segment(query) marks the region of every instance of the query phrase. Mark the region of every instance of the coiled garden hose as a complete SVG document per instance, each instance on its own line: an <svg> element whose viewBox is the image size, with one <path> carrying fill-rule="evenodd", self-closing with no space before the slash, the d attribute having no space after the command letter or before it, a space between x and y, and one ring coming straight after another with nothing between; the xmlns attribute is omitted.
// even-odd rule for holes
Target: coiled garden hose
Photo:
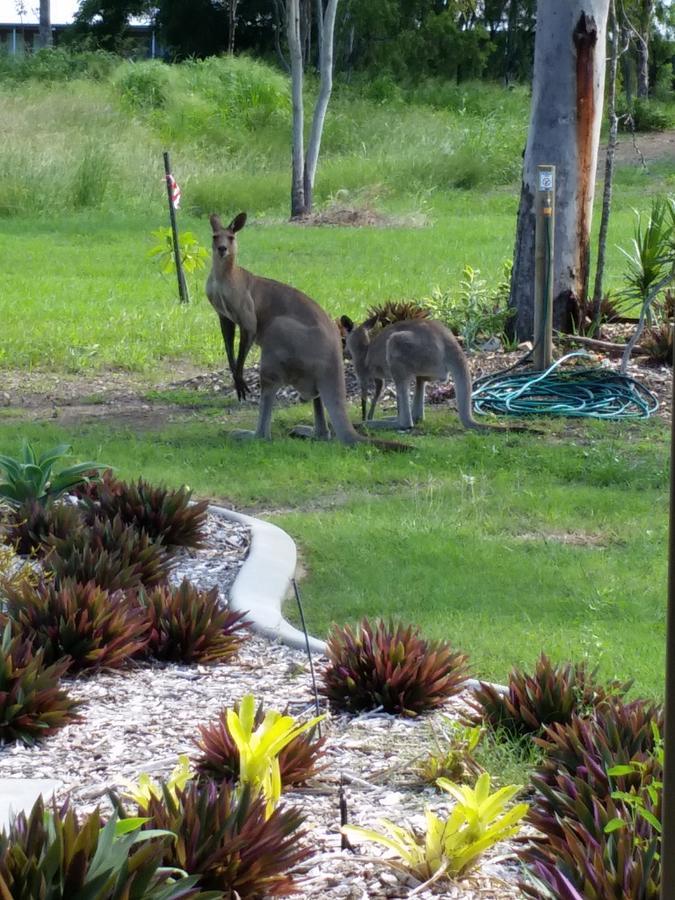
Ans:
<svg viewBox="0 0 675 900"><path fill-rule="evenodd" d="M561 369L562 364L574 357L593 358L585 351L575 351L559 359L543 372L529 369L521 373L506 375L517 367L481 377L474 382L473 405L477 414L557 416L616 420L646 418L658 411L658 398L643 385L633 378L602 367L576 367Z"/></svg>

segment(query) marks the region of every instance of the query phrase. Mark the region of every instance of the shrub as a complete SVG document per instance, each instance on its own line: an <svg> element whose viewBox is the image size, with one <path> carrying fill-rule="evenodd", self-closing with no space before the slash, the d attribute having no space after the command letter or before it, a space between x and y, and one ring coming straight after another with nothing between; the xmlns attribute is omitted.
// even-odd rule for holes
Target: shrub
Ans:
<svg viewBox="0 0 675 900"><path fill-rule="evenodd" d="M148 60L135 63L131 62L119 69L115 80L116 86L123 100L134 110L153 110L162 107L166 104L170 88L170 68L159 60Z"/></svg>
<svg viewBox="0 0 675 900"><path fill-rule="evenodd" d="M415 833L388 820L380 820L387 834L356 826L346 826L341 830L349 837L363 838L379 843L392 850L400 857L405 868L423 882L446 875L456 877L465 873L485 851L497 843L517 833L520 821L527 811L527 804L521 803L507 811L506 807L521 788L513 785L502 788L490 795L490 776L484 772L478 779L474 788L457 785L446 779L438 779L438 785L453 796L457 802L448 818L444 820L427 808L425 812L427 829L424 838L420 839Z"/></svg>
<svg viewBox="0 0 675 900"><path fill-rule="evenodd" d="M201 754L196 761L195 768L201 775L219 782L223 781L234 783L240 778L240 757L236 742L233 739L227 724L227 709L223 709L217 720L206 726L199 726L200 737L196 742ZM317 773L317 762L324 752L325 737L316 738L313 730L296 736L279 753L279 768L282 787L303 784ZM253 726L257 730L262 724L266 715L262 701L255 711ZM241 706L235 702L233 709L239 716Z"/></svg>
<svg viewBox="0 0 675 900"><path fill-rule="evenodd" d="M60 679L68 667L69 660L62 660L50 666L45 664L43 650L34 651L31 642L20 635L13 636L12 622L2 623L0 616L0 624L3 624L2 639L0 643L0 743L18 741L31 745L69 723L77 719L76 710L80 703L70 699L65 691L60 686Z"/></svg>
<svg viewBox="0 0 675 900"><path fill-rule="evenodd" d="M160 869L162 858L171 834L145 836L139 831L145 819L118 820L114 815L104 827L98 809L80 819L68 806L45 811L41 797L27 816L21 812L5 831L0 832L0 896L20 900L90 898L94 900L112 900L123 897L139 900L173 900L179 898L208 898L195 887L197 877L185 878L179 872Z"/></svg>
<svg viewBox="0 0 675 900"><path fill-rule="evenodd" d="M530 675L515 667L509 675L508 690L505 695L491 685L482 682L475 692L474 708L477 713L476 720L484 721L495 730L501 729L514 737L539 733L548 724L570 722L574 714L587 711L610 697L620 697L628 691L632 682L621 683L615 680L604 686L596 680L597 668L589 671L585 663L554 665L543 652L536 663L534 674Z"/></svg>
<svg viewBox="0 0 675 900"><path fill-rule="evenodd" d="M25 636L44 652L45 659L49 664L68 658L70 671L120 667L130 658L143 650L147 642L148 623L144 614L121 592L109 593L91 581L85 584L66 579L57 584L44 583L36 588L24 586L16 590L6 590L6 606L8 614Z"/></svg>
<svg viewBox="0 0 675 900"><path fill-rule="evenodd" d="M200 591L185 578L179 587L160 586L145 594L139 594L139 602L149 622L148 653L156 659L187 663L224 661L235 655L244 639L245 614L233 612L220 604L216 586L209 591Z"/></svg>
<svg viewBox="0 0 675 900"><path fill-rule="evenodd" d="M34 499L26 499L18 506L10 508L4 519L3 524L7 541L13 544L19 554L27 555L42 555L46 550L46 542L50 536L60 539L65 538L80 526L81 522L78 511L72 506L55 502L50 499L43 503Z"/></svg>
<svg viewBox="0 0 675 900"><path fill-rule="evenodd" d="M164 848L164 865L177 867L191 874L199 874L198 884L202 889L220 891L227 897L254 898L264 896L282 896L293 892L295 885L292 869L309 856L310 851L300 844L302 816L297 809L276 809L270 816L266 816L264 799L255 796L247 789L236 791L226 784L188 782L183 790L175 793L165 790L161 800L154 796L138 808L139 815L150 818L147 827L166 829L177 835L177 840ZM120 802L113 798L120 810Z"/></svg>
<svg viewBox="0 0 675 900"><path fill-rule="evenodd" d="M324 671L321 691L335 707L354 712L382 707L385 711L413 717L425 710L437 707L462 689L467 673L467 656L452 650L446 642L430 642L421 637L417 628L378 621L373 628L366 618L352 631L350 627L333 626L327 642L328 665Z"/></svg>
<svg viewBox="0 0 675 900"><path fill-rule="evenodd" d="M154 540L145 532L125 523L118 514L111 520L95 516L91 518L86 528L81 528L65 538L49 538L49 544L53 548L45 561L46 568L53 573L58 582L70 578L83 583L92 580L102 588L112 591L135 589L141 587L151 588L166 581L173 564L171 554L159 540Z"/></svg>
<svg viewBox="0 0 675 900"><path fill-rule="evenodd" d="M0 454L0 471L6 480L0 484L0 500L14 507L29 499L45 503L48 498L55 498L78 485L98 477L98 472L106 467L93 462L80 463L66 468L57 473L53 472L54 464L71 450L68 444L61 444L39 455L30 442L24 441L20 458L14 458Z"/></svg>
<svg viewBox="0 0 675 900"><path fill-rule="evenodd" d="M202 546L204 525L206 521L208 501L191 503L191 490L185 486L175 491L162 487L156 487L140 478L135 485L109 478L98 485L94 498L83 497L86 521L93 522L99 518L113 520L118 516L125 525L133 525L140 531L144 531L154 540L161 539L165 546L171 548L181 546L196 548Z"/></svg>

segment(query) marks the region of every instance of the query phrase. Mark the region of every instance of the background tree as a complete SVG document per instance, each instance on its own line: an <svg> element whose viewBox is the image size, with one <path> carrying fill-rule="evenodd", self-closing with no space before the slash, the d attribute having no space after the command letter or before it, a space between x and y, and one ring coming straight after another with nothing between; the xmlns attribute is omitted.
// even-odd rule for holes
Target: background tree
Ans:
<svg viewBox="0 0 675 900"><path fill-rule="evenodd" d="M133 17L150 15L154 10L153 0L81 0L70 30L70 39L75 42L86 40L90 44L112 52L120 51L128 34L129 21Z"/></svg>
<svg viewBox="0 0 675 900"><path fill-rule="evenodd" d="M51 47L53 43L51 25L50 0L40 0L39 9L39 42L41 48Z"/></svg>
<svg viewBox="0 0 675 900"><path fill-rule="evenodd" d="M536 171L539 164L556 165L557 179L553 297L554 301L553 324L557 329L570 330L574 314L586 303L588 286L590 234L604 89L606 30L609 0L538 0L531 112L524 162L511 288L510 303L516 310L514 329L521 340L533 337L534 253Z"/></svg>

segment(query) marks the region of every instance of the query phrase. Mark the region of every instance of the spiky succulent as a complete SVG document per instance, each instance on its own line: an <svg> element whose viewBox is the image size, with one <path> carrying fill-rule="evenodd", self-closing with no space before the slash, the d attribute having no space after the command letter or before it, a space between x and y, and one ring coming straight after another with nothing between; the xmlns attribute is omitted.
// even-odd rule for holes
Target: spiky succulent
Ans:
<svg viewBox="0 0 675 900"><path fill-rule="evenodd" d="M165 848L164 865L177 867L190 874L199 874L199 886L205 890L221 891L224 897L257 898L264 896L284 896L296 890L293 869L310 855L310 850L301 843L303 816L297 809L279 807L266 817L264 798L252 794L247 788L235 789L227 783L218 785L211 781L198 783L190 781L182 791L163 790L163 797L150 796L147 803L138 807L138 814L151 819L146 827L166 829L174 833L178 838ZM118 799L112 798L118 809L122 809Z"/></svg>
<svg viewBox="0 0 675 900"><path fill-rule="evenodd" d="M82 496L86 520L92 521L99 517L110 519L120 518L125 523L145 532L153 539L161 539L164 545L169 548L181 546L195 548L202 546L208 506L208 501L191 502L192 491L184 486L174 491L162 486L154 486L140 478L135 484L109 479L96 486L96 493L91 497Z"/></svg>
<svg viewBox="0 0 675 900"><path fill-rule="evenodd" d="M71 699L61 686L60 680L68 667L69 660L62 660L52 665L45 665L43 650L34 651L31 641L14 632L12 622L6 622L3 626L0 643L0 744L17 741L31 745L78 718L76 711L80 703Z"/></svg>
<svg viewBox="0 0 675 900"><path fill-rule="evenodd" d="M640 340L640 345L644 355L651 364L671 364L673 359L672 325L670 320L646 328Z"/></svg>
<svg viewBox="0 0 675 900"><path fill-rule="evenodd" d="M3 521L3 528L8 542L15 546L17 552L23 555L43 555L46 549L46 543L50 536L60 539L65 538L81 526L81 521L77 509L70 505L55 502L49 498L43 502L30 498L8 510Z"/></svg>
<svg viewBox="0 0 675 900"><path fill-rule="evenodd" d="M89 898L93 900L111 900L122 897L139 900L174 900L179 898L210 899L221 895L201 893L195 886L197 879L182 877L161 867L164 847L172 839L169 833L144 840L140 830L143 820L119 822L114 816L104 826L98 809L81 818L67 806L46 810L40 797L28 815L20 813L5 831L0 832L0 896L14 900Z"/></svg>
<svg viewBox="0 0 675 900"><path fill-rule="evenodd" d="M443 641L432 642L421 637L417 628L378 620L373 627L366 618L354 628L333 626L328 638L326 652L329 660L320 689L334 707L353 712L378 708L404 716L412 716L441 705L451 696L461 691L467 676L467 657Z"/></svg>
<svg viewBox="0 0 675 900"><path fill-rule="evenodd" d="M92 580L102 588L110 590L130 590L142 587L150 588L165 582L174 563L171 554L160 541L152 539L147 533L124 523L119 515L110 520L95 516L87 527L78 530L64 538L50 538L49 543L52 548L45 562L46 569L54 574L56 581L71 578L83 583Z"/></svg>
<svg viewBox="0 0 675 900"><path fill-rule="evenodd" d="M148 622L143 612L122 592L111 593L98 587L93 581L82 584L66 578L58 584L43 582L37 587L26 585L5 591L7 613L22 633L41 649L47 662L54 663L67 658L70 672L106 668L117 668L142 651L147 641Z"/></svg>
<svg viewBox="0 0 675 900"><path fill-rule="evenodd" d="M185 578L178 587L161 586L139 596L138 601L149 621L148 653L156 659L188 663L196 662L207 663L226 660L236 654L246 635L245 613L235 612L220 604L217 587L207 591L199 590Z"/></svg>
<svg viewBox="0 0 675 900"><path fill-rule="evenodd" d="M619 698L627 692L633 682L613 681L605 685L596 679L597 669L589 670L586 663L570 664L554 664L543 652L536 663L534 673L530 675L515 667L510 674L507 693L502 693L492 685L481 682L475 693L474 708L476 712L475 721L483 721L494 729L505 731L514 737L540 733L546 725L569 722L575 713L582 713L611 697Z"/></svg>
<svg viewBox="0 0 675 900"><path fill-rule="evenodd" d="M196 743L201 752L195 763L195 768L201 775L218 781L236 782L239 776L239 752L227 724L227 709L223 709L219 715L218 719L206 726L199 726L200 736ZM279 768L283 787L302 784L317 773L318 769L317 763L324 752L325 737L317 738L313 730L297 736L279 752ZM265 705L261 702L256 710L254 721L254 729L261 725L265 716ZM233 707L235 712L239 714L241 704L235 703Z"/></svg>
<svg viewBox="0 0 675 900"><path fill-rule="evenodd" d="M369 308L367 315L369 319L375 319L378 323L384 327L397 322L429 318L431 314L429 309L425 307L417 301L413 300L407 300L405 301L387 301Z"/></svg>

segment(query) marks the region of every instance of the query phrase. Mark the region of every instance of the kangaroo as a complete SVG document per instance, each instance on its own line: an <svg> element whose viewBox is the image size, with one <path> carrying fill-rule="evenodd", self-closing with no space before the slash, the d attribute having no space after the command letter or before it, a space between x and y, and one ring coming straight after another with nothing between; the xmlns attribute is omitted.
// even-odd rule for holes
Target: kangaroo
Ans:
<svg viewBox="0 0 675 900"><path fill-rule="evenodd" d="M472 384L471 375L462 349L451 331L439 322L426 318L418 318L386 325L371 341L371 331L379 319L375 315L357 327L348 316L341 316L340 323L345 333L345 346L354 363L361 390L362 418L369 428L395 428L399 430L410 429L424 420L425 385L428 380L446 380L450 374L454 382L459 418L464 428L481 429L492 427L475 422L471 407ZM387 379L394 380L397 399L397 416L373 421L375 408ZM375 389L367 416L366 409L369 383L372 378L375 384ZM412 409L410 403L409 385L413 377L416 383Z"/></svg>
<svg viewBox="0 0 675 900"><path fill-rule="evenodd" d="M297 436L327 440L330 436L324 410L325 406L337 439L347 445L367 442L392 450L410 449L394 442L373 442L357 433L348 417L343 362L339 335L332 320L314 300L289 285L253 274L237 264L237 233L245 226L247 215L242 211L225 228L216 214L209 216L213 232L212 266L206 285L207 296L218 315L228 361L238 398L243 400L249 392L244 377L245 360L254 342L260 346L260 403L256 431L238 431L232 436L271 439L271 417L276 390L283 385L292 385L304 400L313 400L314 428L298 427L291 432ZM239 349L235 360L234 343L237 325L240 330Z"/></svg>

